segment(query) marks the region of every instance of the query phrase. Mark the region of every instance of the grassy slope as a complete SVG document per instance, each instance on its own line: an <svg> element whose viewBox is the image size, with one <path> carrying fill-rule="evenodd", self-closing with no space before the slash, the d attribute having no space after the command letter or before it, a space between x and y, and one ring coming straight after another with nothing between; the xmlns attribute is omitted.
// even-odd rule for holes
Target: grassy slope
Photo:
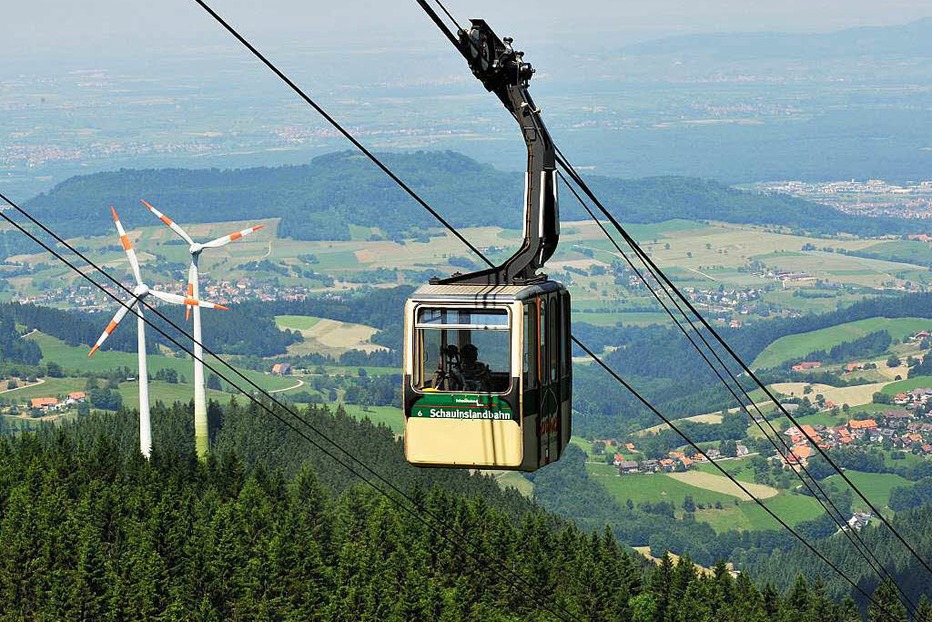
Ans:
<svg viewBox="0 0 932 622"><path fill-rule="evenodd" d="M590 463L586 466L591 476L601 483L618 502L624 504L629 498L636 504L644 502L670 501L676 506L678 514L682 512L682 504L687 494L698 504L712 505L713 507L695 511L696 519L707 523L720 533L731 530L755 530L780 529L780 525L753 501L740 501L736 496L708 490L677 481L663 474L650 474L617 476L615 467ZM822 510L815 500L801 495L781 491L778 495L764 501L765 505L791 526L817 517ZM716 501L721 503L721 509L714 508ZM738 476L739 481L747 478Z"/></svg>
<svg viewBox="0 0 932 622"><path fill-rule="evenodd" d="M885 330L895 339L901 339L920 330L932 327L932 321L926 319L912 318L893 319L881 318L870 318L815 331L785 336L770 344L755 360L752 365L753 368L766 368L775 367L783 363L798 359L813 351L824 349L826 350L845 341L850 341L876 331Z"/></svg>
<svg viewBox="0 0 932 622"><path fill-rule="evenodd" d="M846 470L845 474L864 495L886 516L888 510L887 506L891 490L896 487L912 485L910 481L898 475L886 473L869 473L851 470ZM865 511L869 509L865 503L855 495L853 502L853 509ZM847 488L840 476L834 475L825 480L837 483L841 488Z"/></svg>
<svg viewBox="0 0 932 622"><path fill-rule="evenodd" d="M87 349L81 346L70 346L56 338L37 332L25 338L35 341L43 352L44 359L57 362L67 371L84 373L89 372L102 373L124 366L132 370L137 370L137 355L133 353L101 350L92 357L87 357ZM179 358L156 354L149 354L147 358L148 372L153 375L161 369L173 369L190 383L193 376L193 365L189 358ZM273 376L250 370L240 370L244 375L264 389L271 390L286 388L295 384L292 378ZM217 368L232 379L235 379L232 371L217 363ZM163 399L153 392L152 399ZM80 388L84 387L84 379L80 378ZM172 386L187 386L190 391L190 384Z"/></svg>
<svg viewBox="0 0 932 622"><path fill-rule="evenodd" d="M367 418L375 424L383 424L390 428L395 434L402 434L404 430L404 417L402 409L396 407L386 406L369 406L364 410L362 406L351 404L344 404L344 408L349 415L355 418L360 419Z"/></svg>
<svg viewBox="0 0 932 622"><path fill-rule="evenodd" d="M281 315L274 318L277 326L280 328L287 328L300 331L309 329L318 323L321 319L313 316L295 315Z"/></svg>
<svg viewBox="0 0 932 622"><path fill-rule="evenodd" d="M912 390L918 388L932 388L932 376L920 376L891 383L884 387L881 392L887 395L895 395L902 392ZM905 367L904 372L905 375Z"/></svg>

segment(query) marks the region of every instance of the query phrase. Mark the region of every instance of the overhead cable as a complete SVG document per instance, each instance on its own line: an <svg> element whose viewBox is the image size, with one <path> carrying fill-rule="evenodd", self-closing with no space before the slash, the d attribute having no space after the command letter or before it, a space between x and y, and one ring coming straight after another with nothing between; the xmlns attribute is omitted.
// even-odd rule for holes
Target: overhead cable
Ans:
<svg viewBox="0 0 932 622"><path fill-rule="evenodd" d="M573 180L613 225L619 234L651 271L654 276L668 285L675 294L695 316L716 340L739 365L786 417L798 428L800 432L826 460L845 482L874 513L909 552L932 575L932 566L913 548L890 522L852 481L849 477L819 445L797 420L782 404L721 336L695 308L692 304L643 250L599 200L557 147L557 163Z"/></svg>
<svg viewBox="0 0 932 622"><path fill-rule="evenodd" d="M739 380L683 309L675 297L658 281L661 288L708 350L743 395L742 399L735 391L680 319L676 317L649 281L604 226L576 190L560 172L559 177L649 291L723 385L737 402L739 407L757 427L774 448L779 456L788 461L792 453L792 448L766 417ZM888 578L892 580L906 606L916 615L918 608L911 598L900 586L892 572L888 570L855 530L850 529L842 512L804 464L799 462L802 472L792 471L822 508L833 523L846 537L856 551L881 580ZM757 412L757 417L749 411L745 398ZM787 453L782 452L775 439L779 439ZM769 429L769 434L764 428L765 423Z"/></svg>
<svg viewBox="0 0 932 622"><path fill-rule="evenodd" d="M315 440L288 420L284 419L267 403L258 398L204 358L199 360L220 378L235 388L274 418L287 427L419 522L432 529L448 542L459 547L474 562L494 561L504 573L512 577L538 600L540 595L532 592L534 586L530 581L512 569L500 558L494 557L490 559L484 551L477 552L461 547L464 542L472 549L476 548L464 534L449 524L377 471L364 463L308 421L201 343L204 354L211 356L238 378L313 432L346 458L345 459ZM5 211L0 211L0 217L39 245L50 254L115 301L128 308L132 306L115 295L44 241L7 215ZM104 277L121 290L132 295L132 291L69 243L6 196L0 192L0 198ZM136 315L182 351L194 357L194 352L147 317ZM139 303L195 344L193 336L143 299ZM560 605L556 605L568 618L548 607L542 608L560 620L573 619L573 614ZM360 471L365 471L387 488L378 485ZM390 490L412 505L407 505L388 492Z"/></svg>

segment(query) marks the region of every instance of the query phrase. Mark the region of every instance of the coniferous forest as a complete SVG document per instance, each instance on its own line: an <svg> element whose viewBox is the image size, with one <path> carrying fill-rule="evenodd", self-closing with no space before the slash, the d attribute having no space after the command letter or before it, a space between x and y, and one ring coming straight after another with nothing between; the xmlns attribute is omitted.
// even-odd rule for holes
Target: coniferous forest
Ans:
<svg viewBox="0 0 932 622"><path fill-rule="evenodd" d="M502 492L491 477L455 470L419 470L404 464L399 443L388 430L315 406L302 413L305 419L391 482L406 498L391 489L383 496L256 405L233 402L223 407L211 403L213 452L205 463L193 457L190 405L158 406L153 410L155 453L149 462L136 452L136 414L93 415L73 424L2 438L0 451L0 619L109 620L157 618L211 620L591 620L644 622L789 620L854 621L860 618L853 600L832 601L823 582L808 583L801 577L785 591L754 583L748 574L733 576L722 562L703 574L686 558L675 562L667 555L655 566L624 547L606 529L585 530L546 512L511 489ZM907 619L890 586L883 584L874 593L879 604L868 611L869 620L894 622ZM327 446L315 432L299 426L310 439Z"/></svg>

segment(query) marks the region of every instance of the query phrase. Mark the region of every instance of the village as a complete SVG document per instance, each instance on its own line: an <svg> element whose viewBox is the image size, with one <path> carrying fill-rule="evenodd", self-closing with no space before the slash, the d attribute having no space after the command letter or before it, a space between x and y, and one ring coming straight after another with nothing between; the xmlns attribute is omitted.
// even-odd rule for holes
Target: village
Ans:
<svg viewBox="0 0 932 622"><path fill-rule="evenodd" d="M813 443L826 452L843 448L868 449L874 447L885 450L904 451L925 457L932 456L932 389L922 388L896 395L893 402L902 408L891 409L865 419L851 419L842 425L805 424L790 427L781 432L790 449L780 454L774 453L768 459L781 461L785 468L799 469L808 465L809 460L818 453ZM623 448L626 453L612 453L612 463L618 470L619 475L680 472L709 461L740 459L754 454L746 445L738 441L728 456L715 447L703 449L705 456L691 448L680 451L670 451L666 458L633 460L630 455L640 452L633 442L620 443L617 439L596 439L593 443L603 443L607 451L614 447ZM837 408L835 404L826 402L826 411Z"/></svg>
<svg viewBox="0 0 932 622"><path fill-rule="evenodd" d="M201 286L204 297L226 305L258 300L266 302L275 300L298 301L305 300L314 290L303 285L282 286L271 283L261 283L249 277L243 277L233 281L208 281ZM96 310L108 307L110 299L94 286L83 284L73 284L65 287L45 289L39 294L19 298L20 303L50 306L63 306L85 310ZM131 288L132 284L127 281L124 285Z"/></svg>
<svg viewBox="0 0 932 622"><path fill-rule="evenodd" d="M801 423L781 430L783 441L778 443L780 450L766 457L770 461L778 461L787 469L802 470L820 450L827 452L849 449L865 451L875 449L892 452L903 452L926 458L932 456L932 387L917 387L889 396L878 394L875 399L875 412L855 411L848 417L849 408L817 395L814 403L804 397L801 404L791 400L781 405L781 410L805 418L800 408L805 405L811 414L826 414L836 419L836 424L816 423ZM705 455L690 447L668 452L667 457L637 460L633 454L641 453L634 441L622 442L615 439L597 439L592 442L605 449L605 453L612 456L611 462L618 470L619 475L680 472L688 470L703 462L744 458L755 453L748 447L750 440L731 442L725 454L721 448L711 447L704 448ZM818 361L804 361L790 366L792 372L805 372L820 369L823 365ZM839 367L842 373L847 374L877 366L872 363L850 362ZM931 331L922 330L910 336L909 341L927 345ZM752 415L752 423L764 424Z"/></svg>

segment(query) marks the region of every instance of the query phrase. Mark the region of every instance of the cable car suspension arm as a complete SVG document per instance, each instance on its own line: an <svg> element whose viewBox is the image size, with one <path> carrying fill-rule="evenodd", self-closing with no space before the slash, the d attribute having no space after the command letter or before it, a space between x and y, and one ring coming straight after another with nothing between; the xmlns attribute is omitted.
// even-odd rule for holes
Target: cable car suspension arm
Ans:
<svg viewBox="0 0 932 622"><path fill-rule="evenodd" d="M559 237L559 222L556 183L556 154L554 144L528 91L528 83L534 72L530 64L523 61L523 52L514 50L511 38L500 39L482 19L472 19L468 32L458 27L455 35L426 0L417 0L419 4L464 57L473 73L490 92L494 93L518 122L528 151L523 230L524 234L521 248L501 265L469 274L458 274L438 282L494 285L521 284L541 280L547 277L537 274L556 249Z"/></svg>

